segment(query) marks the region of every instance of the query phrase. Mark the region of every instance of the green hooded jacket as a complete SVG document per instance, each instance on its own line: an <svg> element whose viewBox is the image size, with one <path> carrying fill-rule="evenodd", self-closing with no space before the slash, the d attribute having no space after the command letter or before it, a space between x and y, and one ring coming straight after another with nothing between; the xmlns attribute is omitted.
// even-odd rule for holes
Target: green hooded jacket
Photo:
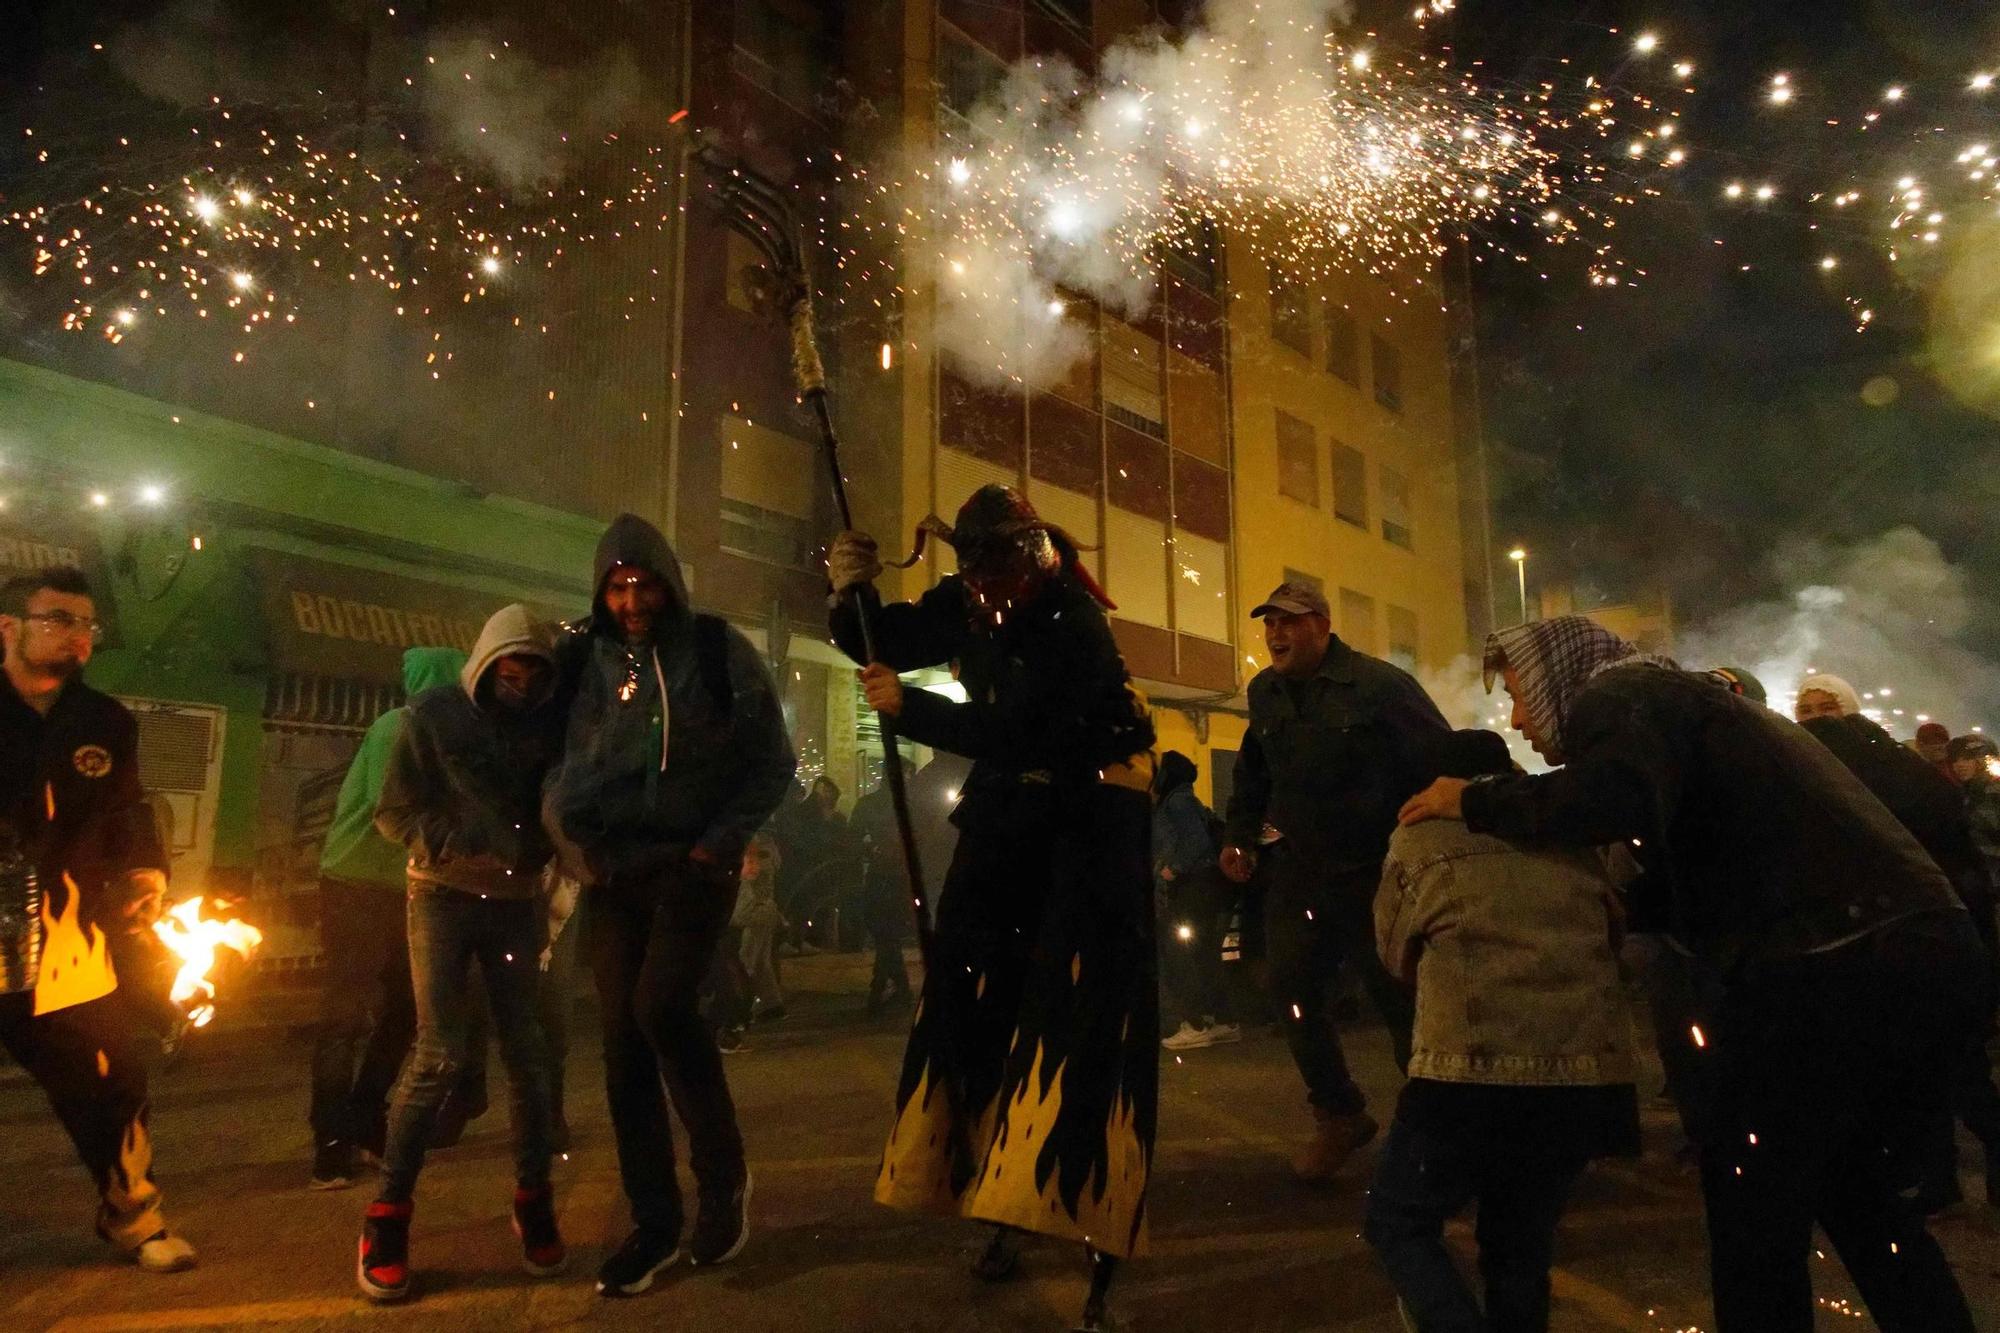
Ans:
<svg viewBox="0 0 2000 1333"><path fill-rule="evenodd" d="M388 757L402 729L407 707L384 712L368 729L342 783L319 863L322 876L404 890L407 851L379 834L374 825L375 811L385 776ZM445 647L414 647L403 654L403 681L406 698L412 698L426 689L455 682L467 659L465 652Z"/></svg>

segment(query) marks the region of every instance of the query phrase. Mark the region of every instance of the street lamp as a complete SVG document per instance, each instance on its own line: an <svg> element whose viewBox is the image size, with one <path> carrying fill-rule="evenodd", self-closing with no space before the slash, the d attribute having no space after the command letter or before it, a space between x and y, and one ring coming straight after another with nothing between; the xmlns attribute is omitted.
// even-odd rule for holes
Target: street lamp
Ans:
<svg viewBox="0 0 2000 1333"><path fill-rule="evenodd" d="M1508 558L1516 564L1518 577L1521 613L1521 621L1524 625L1529 619L1525 572L1526 561L1529 553L1524 548L1517 546L1508 552Z"/></svg>

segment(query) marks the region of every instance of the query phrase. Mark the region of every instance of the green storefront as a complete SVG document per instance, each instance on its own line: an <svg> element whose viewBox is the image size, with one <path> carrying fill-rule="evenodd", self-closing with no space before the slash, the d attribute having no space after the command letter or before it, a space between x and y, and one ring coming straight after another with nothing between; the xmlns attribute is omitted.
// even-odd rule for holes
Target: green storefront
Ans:
<svg viewBox="0 0 2000 1333"><path fill-rule="evenodd" d="M0 576L51 563L79 563L92 577L111 632L87 673L92 683L131 702L141 717L141 772L173 844L179 881L250 896L274 929L268 956L310 955L312 869L334 791L363 728L400 698L400 657L408 645L468 646L488 612L509 601L524 601L554 615L583 609L599 521L512 499L477 495L451 483L11 361L0 360Z"/></svg>

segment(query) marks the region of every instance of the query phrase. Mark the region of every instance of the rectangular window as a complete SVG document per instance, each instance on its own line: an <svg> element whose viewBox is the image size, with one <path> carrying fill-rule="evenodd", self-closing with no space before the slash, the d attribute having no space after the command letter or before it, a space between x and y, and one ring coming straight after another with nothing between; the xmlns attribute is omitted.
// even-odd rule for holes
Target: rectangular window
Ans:
<svg viewBox="0 0 2000 1333"><path fill-rule="evenodd" d="M1198 290L1212 294L1217 290L1219 274L1217 262L1218 236L1213 222L1206 217L1190 214L1182 218L1164 252L1166 266L1171 273Z"/></svg>
<svg viewBox="0 0 2000 1333"><path fill-rule="evenodd" d="M826 7L792 0L743 0L734 6L732 68L743 79L809 116L816 114L819 100L830 81Z"/></svg>
<svg viewBox="0 0 2000 1333"><path fill-rule="evenodd" d="M814 545L811 526L803 520L723 496L719 502L719 544L725 550L757 560L793 569L808 570L813 568L812 553Z"/></svg>
<svg viewBox="0 0 2000 1333"><path fill-rule="evenodd" d="M1359 451L1336 442L1332 447L1334 511L1338 518L1365 529L1368 525L1365 458Z"/></svg>
<svg viewBox="0 0 2000 1333"><path fill-rule="evenodd" d="M1385 607L1388 660L1406 671L1416 672L1420 655L1418 621L1413 611L1388 603Z"/></svg>
<svg viewBox="0 0 2000 1333"><path fill-rule="evenodd" d="M1104 557L1107 594L1118 604L1119 618L1163 629L1169 626L1169 602L1167 526L1161 521L1110 506L1105 513Z"/></svg>
<svg viewBox="0 0 2000 1333"><path fill-rule="evenodd" d="M1315 507L1320 504L1318 459L1315 435L1312 425L1281 410L1276 410L1276 430L1279 488L1281 495Z"/></svg>
<svg viewBox="0 0 2000 1333"><path fill-rule="evenodd" d="M941 107L953 113L962 120L969 120L973 109L1002 83L1006 74L1006 65L982 47L946 28L940 32L938 47L938 94Z"/></svg>
<svg viewBox="0 0 2000 1333"><path fill-rule="evenodd" d="M1182 528L1174 538L1174 595L1176 626L1181 633L1225 644L1231 642L1227 597L1228 547L1223 543L1195 535Z"/></svg>
<svg viewBox="0 0 2000 1333"><path fill-rule="evenodd" d="M1360 339L1358 321L1352 310L1330 304L1326 307L1328 340L1325 361L1327 372L1353 387L1360 388Z"/></svg>
<svg viewBox="0 0 2000 1333"><path fill-rule="evenodd" d="M1400 351L1394 344L1376 334L1371 336L1371 350L1374 396L1378 404L1392 411L1400 411L1403 403L1403 389L1401 372Z"/></svg>
<svg viewBox="0 0 2000 1333"><path fill-rule="evenodd" d="M1373 655L1379 653L1375 624L1375 602L1372 597L1343 587L1339 595L1339 622L1338 631L1342 639L1357 650Z"/></svg>
<svg viewBox="0 0 2000 1333"><path fill-rule="evenodd" d="M1283 578L1285 582L1307 587L1324 594L1324 584L1320 577L1286 566L1283 570Z"/></svg>
<svg viewBox="0 0 2000 1333"><path fill-rule="evenodd" d="M1307 357L1311 356L1311 318L1309 308L1302 292L1274 265L1268 272L1272 335L1275 341Z"/></svg>
<svg viewBox="0 0 2000 1333"><path fill-rule="evenodd" d="M1413 549L1410 485L1407 476L1399 470L1385 466L1381 468L1382 518L1382 534L1385 540L1406 549Z"/></svg>
<svg viewBox="0 0 2000 1333"><path fill-rule="evenodd" d="M1157 438L1165 439L1162 347L1158 340L1122 321L1107 318L1103 326L1103 384L1104 412L1110 419Z"/></svg>

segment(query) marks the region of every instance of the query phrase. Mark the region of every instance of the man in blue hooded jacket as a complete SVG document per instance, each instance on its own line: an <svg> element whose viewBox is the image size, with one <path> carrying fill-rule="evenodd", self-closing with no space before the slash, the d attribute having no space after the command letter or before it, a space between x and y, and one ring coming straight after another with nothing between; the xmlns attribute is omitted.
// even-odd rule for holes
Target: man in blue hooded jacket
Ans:
<svg viewBox="0 0 2000 1333"><path fill-rule="evenodd" d="M744 847L789 789L796 764L775 687L754 646L721 619L693 612L677 558L659 530L630 513L613 521L596 549L592 616L561 646L563 688L571 701L563 761L549 781L543 815L567 870L587 886L592 912L590 948L603 1019L608 1100L635 1231L603 1264L597 1286L605 1296L639 1295L679 1256L684 1222L667 1109L669 1094L686 1130L699 1198L688 1257L698 1266L726 1262L745 1242L750 1181L735 1113L713 1033L700 1015L697 995L733 911Z"/></svg>

